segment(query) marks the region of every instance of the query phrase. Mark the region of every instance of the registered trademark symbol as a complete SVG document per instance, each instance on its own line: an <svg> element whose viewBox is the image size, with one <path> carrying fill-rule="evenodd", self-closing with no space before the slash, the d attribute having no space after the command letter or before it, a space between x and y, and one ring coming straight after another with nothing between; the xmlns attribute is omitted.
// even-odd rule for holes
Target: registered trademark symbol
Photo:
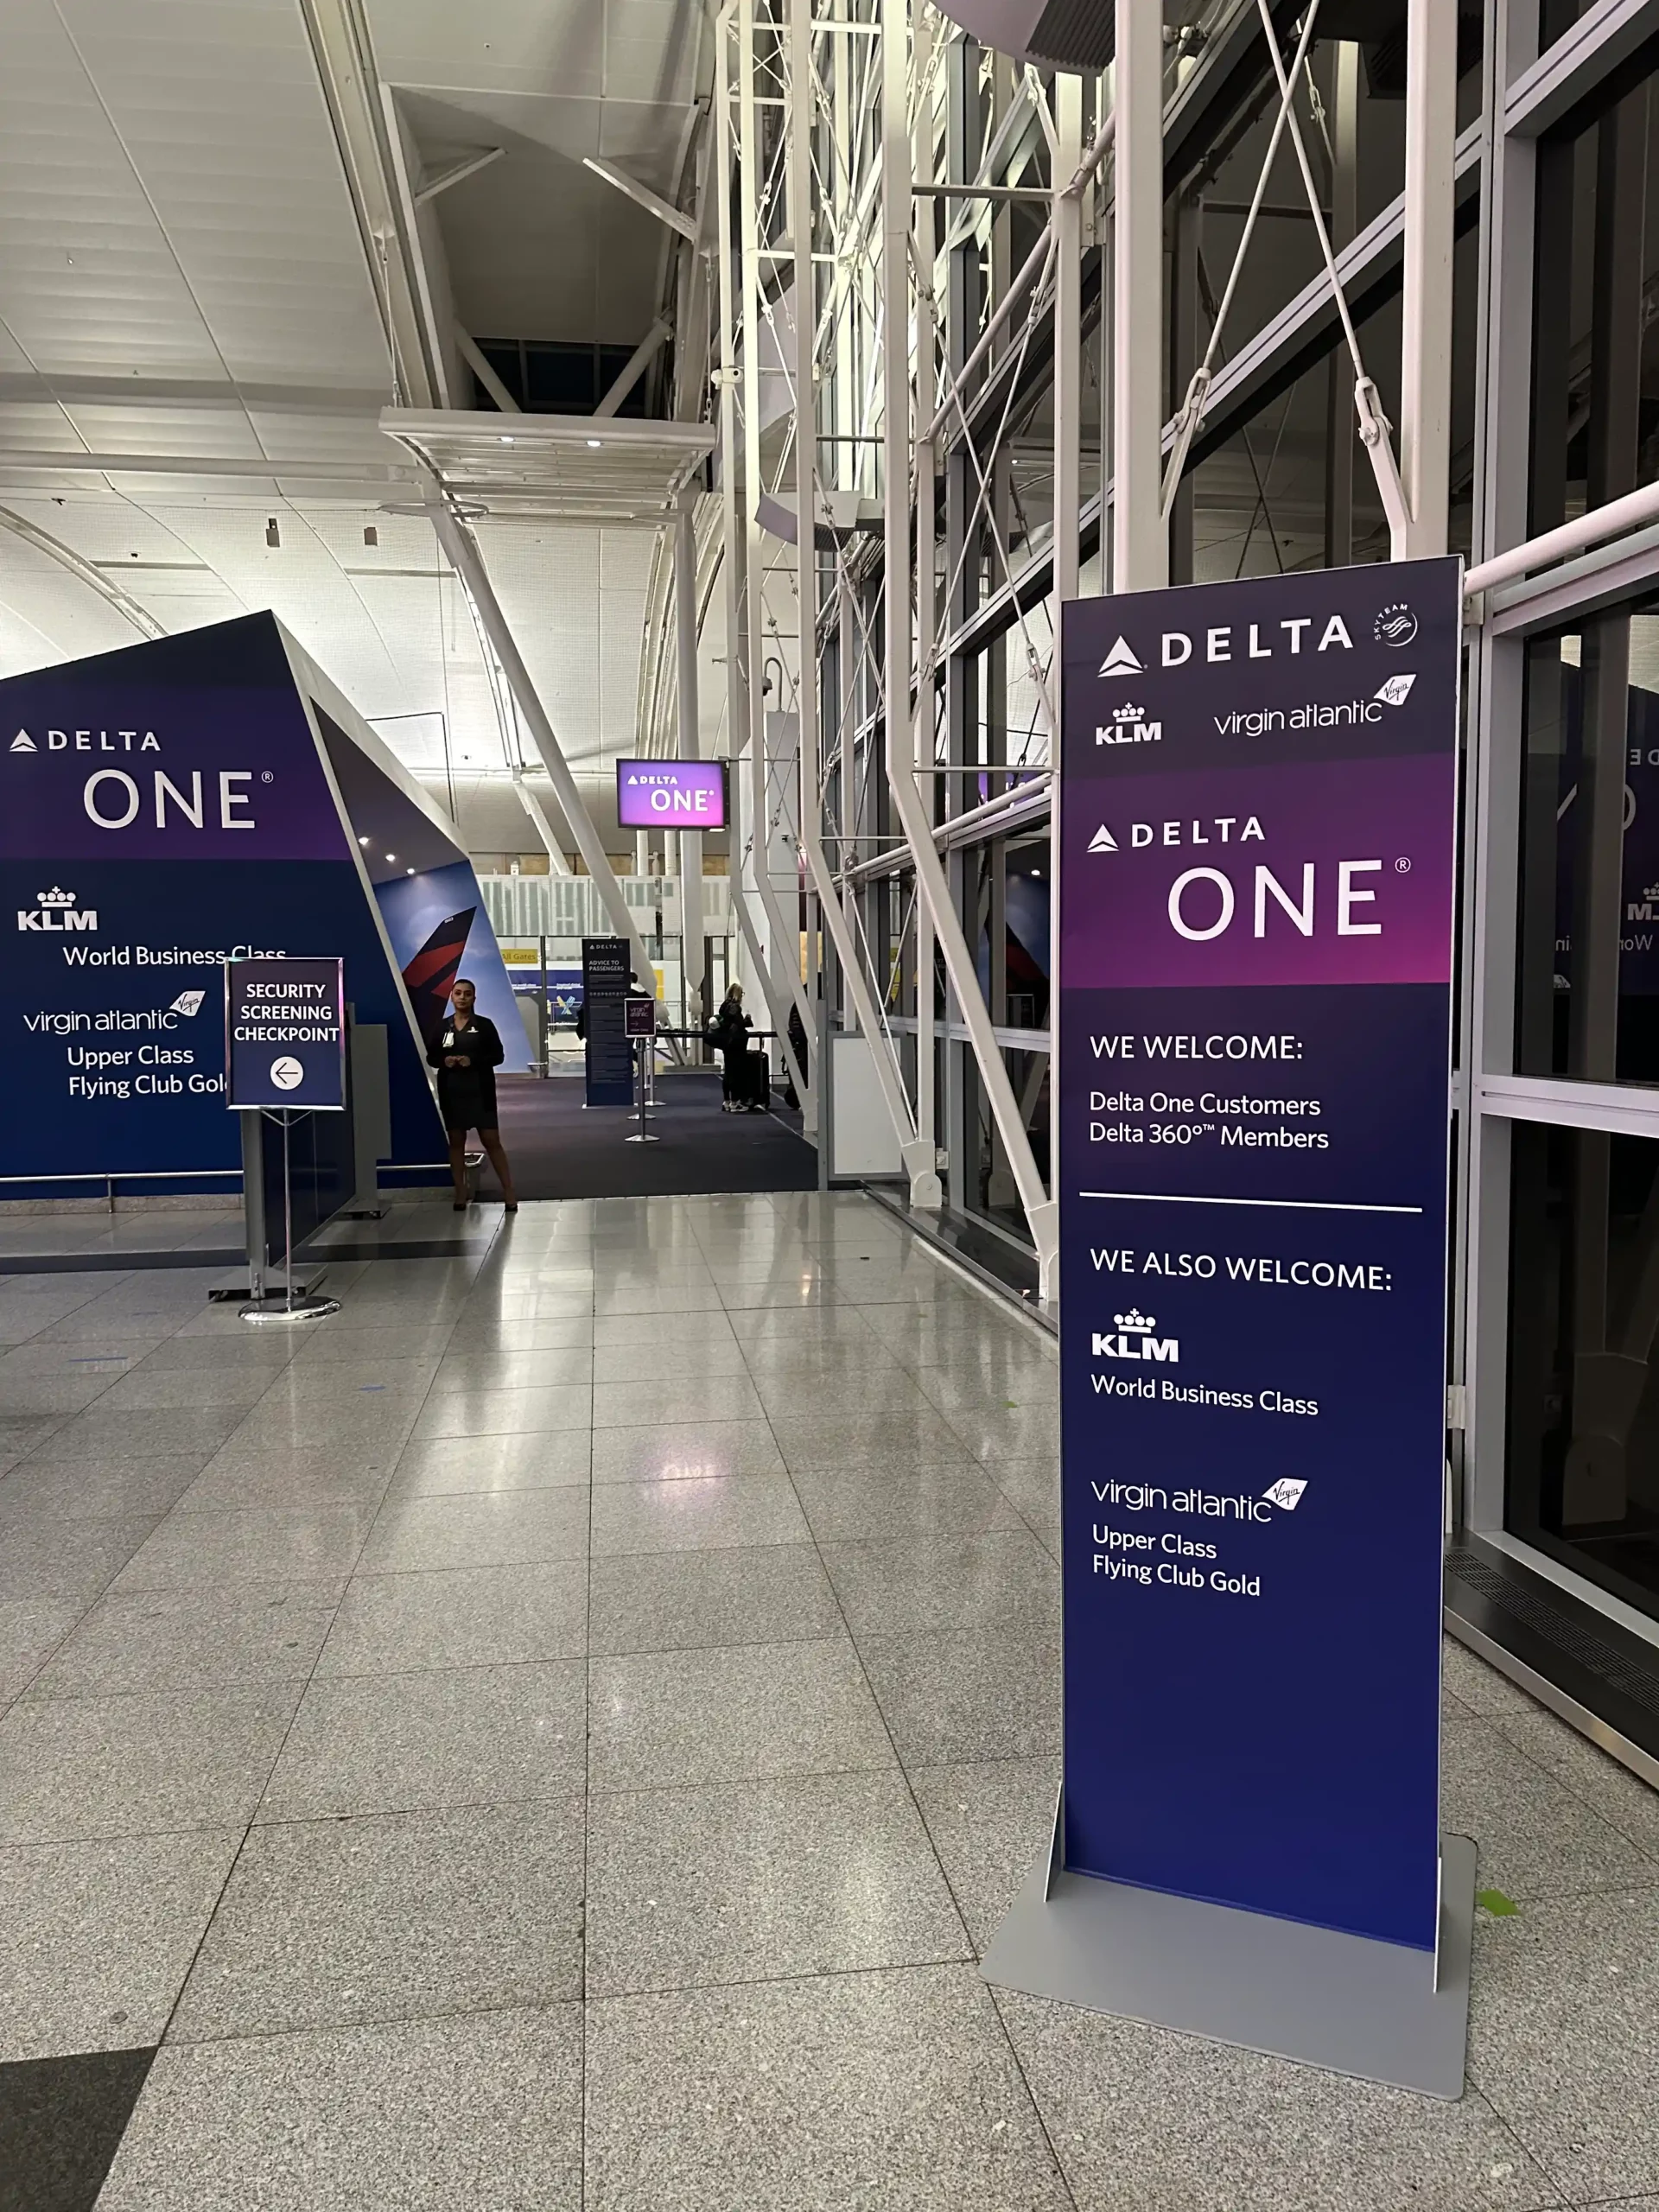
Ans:
<svg viewBox="0 0 1659 2212"><path fill-rule="evenodd" d="M1402 874L1409 873L1411 868L1411 862L1408 857L1402 857L1396 860L1395 865L1396 872Z"/></svg>
<svg viewBox="0 0 1659 2212"><path fill-rule="evenodd" d="M262 772L261 779L263 783L269 784L274 780L273 772L267 771Z"/></svg>

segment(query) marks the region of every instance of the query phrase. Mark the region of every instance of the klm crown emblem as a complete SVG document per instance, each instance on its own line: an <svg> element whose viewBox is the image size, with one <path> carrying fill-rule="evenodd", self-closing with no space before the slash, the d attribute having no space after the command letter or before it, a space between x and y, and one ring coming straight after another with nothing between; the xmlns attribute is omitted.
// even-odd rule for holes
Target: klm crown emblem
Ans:
<svg viewBox="0 0 1659 2212"><path fill-rule="evenodd" d="M73 906L76 903L77 894L54 887L51 890L37 892L36 898L38 906L42 908Z"/></svg>
<svg viewBox="0 0 1659 2212"><path fill-rule="evenodd" d="M1120 1329L1149 1333L1155 1326L1154 1317L1142 1315L1136 1308L1132 1308L1128 1313L1114 1314L1115 1325Z"/></svg>

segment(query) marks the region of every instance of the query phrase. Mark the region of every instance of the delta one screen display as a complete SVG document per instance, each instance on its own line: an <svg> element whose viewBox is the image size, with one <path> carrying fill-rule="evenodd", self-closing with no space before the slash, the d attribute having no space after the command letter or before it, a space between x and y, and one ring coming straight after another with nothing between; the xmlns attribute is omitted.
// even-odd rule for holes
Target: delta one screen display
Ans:
<svg viewBox="0 0 1659 2212"><path fill-rule="evenodd" d="M634 830L652 828L716 830L727 827L725 766L722 761L621 760L617 764L618 813L620 827Z"/></svg>

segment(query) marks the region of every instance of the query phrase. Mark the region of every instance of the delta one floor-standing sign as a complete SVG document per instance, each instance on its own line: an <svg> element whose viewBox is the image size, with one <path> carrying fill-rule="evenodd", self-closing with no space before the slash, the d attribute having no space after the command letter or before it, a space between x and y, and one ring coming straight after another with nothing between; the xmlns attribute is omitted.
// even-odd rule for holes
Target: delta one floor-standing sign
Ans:
<svg viewBox="0 0 1659 2212"><path fill-rule="evenodd" d="M1373 2023L1272 2017L1275 1999L1221 1988L1170 2022L1453 2095L1461 2084L1462 2014L1419 2031L1412 2007L1446 1991L1438 1775L1452 947L1461 599L1459 563L1440 560L1185 588L1067 604L1063 617L1059 1018L1065 1764L1054 1872L1101 1889L1188 1904L1199 1982L1232 1948L1234 1977L1330 1985L1313 2005L1343 2014L1346 1986ZM1102 2007L1170 2017L1155 1990L1119 2005L1105 1987Z"/></svg>

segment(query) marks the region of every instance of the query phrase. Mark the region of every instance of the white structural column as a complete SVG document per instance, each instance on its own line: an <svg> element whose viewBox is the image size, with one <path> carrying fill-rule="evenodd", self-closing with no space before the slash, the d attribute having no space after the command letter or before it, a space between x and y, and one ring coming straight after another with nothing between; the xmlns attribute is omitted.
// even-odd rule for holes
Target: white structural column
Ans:
<svg viewBox="0 0 1659 2212"><path fill-rule="evenodd" d="M1168 582L1167 527L1162 518L1163 149L1163 10L1143 0L1116 0L1113 284L1112 587L1115 592L1160 588Z"/></svg>
<svg viewBox="0 0 1659 2212"><path fill-rule="evenodd" d="M753 881L766 930L762 948L735 869L732 874L741 931L766 990L784 1058L803 1103L804 1131L814 1135L817 1127L814 1053L809 1043L806 1067L798 1066L787 1036L787 1013L793 1003L809 1040L817 1035L813 1009L800 974L798 925L787 922L772 887L767 866L770 805L765 736L763 556L756 512L760 491L760 379L755 271L758 268L758 136L754 88L755 56L752 0L736 0L738 144L734 149L730 122L730 54L723 35L717 59L716 102L720 295L721 298L722 493L728 601L728 677L734 755L746 741L749 755L748 823ZM731 225L734 149L741 171L741 309L733 299L734 243ZM734 350L741 313L742 511L738 507L737 420L740 375ZM730 16L722 10L722 35Z"/></svg>
<svg viewBox="0 0 1659 2212"><path fill-rule="evenodd" d="M1401 473L1408 521L1391 532L1395 558L1433 556L1446 550L1449 483L1458 10L1446 0L1408 0L1402 335Z"/></svg>
<svg viewBox="0 0 1659 2212"><path fill-rule="evenodd" d="M681 493L674 524L674 569L679 749L683 758L695 760L700 756L697 663L698 621L695 526L696 493L690 487ZM679 836L682 931L682 967L689 1023L694 1027L713 1011L702 1002L706 962L702 887L702 842L701 832L683 829Z"/></svg>
<svg viewBox="0 0 1659 2212"><path fill-rule="evenodd" d="M1053 412L1054 480L1052 648L1049 695L1058 712L1065 695L1061 645L1063 606L1079 594L1082 373L1081 293L1083 266L1083 194L1063 188L1080 169L1082 156L1082 79L1064 72L1054 79L1055 143L1052 169L1058 192L1052 213L1056 245ZM1050 732L1049 998L1048 1118L1051 1192L1057 1193L1061 1128L1059 993L1060 912L1058 894L1061 828L1060 728ZM1057 1295L1058 1284L1050 1283L1043 1294Z"/></svg>
<svg viewBox="0 0 1659 2212"><path fill-rule="evenodd" d="M553 786L554 794L590 874L594 880L615 934L629 940L633 965L643 983L654 974L652 963L563 754L499 605L471 532L441 496L429 509L444 551L467 588Z"/></svg>
<svg viewBox="0 0 1659 2212"><path fill-rule="evenodd" d="M811 0L789 0L790 188L794 271L794 376L799 679L798 691L802 787L800 841L859 1026L863 1030L915 1207L938 1207L943 1201L931 1147L918 1142L908 1102L840 889L829 869L820 832L819 670L817 648L818 583L815 531L817 505L817 302L813 274ZM889 588L887 722L890 738L896 718L908 729L908 410L907 314L895 327L889 310L886 348L889 406L894 352L900 361L906 434L897 483L888 482ZM892 606L897 600L904 613L902 658L893 653ZM899 567L890 565L894 512L901 518L903 554ZM907 287L906 237L899 241L899 282ZM905 10L888 0L902 27ZM842 779L849 775L849 755L843 753ZM906 114L901 93L900 129Z"/></svg>
<svg viewBox="0 0 1659 2212"><path fill-rule="evenodd" d="M887 578L887 770L892 793L916 874L918 899L927 908L1038 1254L1041 1296L1054 1294L1058 1214L1042 1183L937 848L913 766L913 740L909 736L911 643L907 582L910 568L909 458L909 240L912 201L907 118L908 10L894 0L883 9L882 149L884 346L883 448L886 493L886 571Z"/></svg>
<svg viewBox="0 0 1659 2212"><path fill-rule="evenodd" d="M512 772L512 781L521 804L547 853L550 875L569 878L572 873L563 849L558 843L538 797L530 787L521 769L515 767Z"/></svg>
<svg viewBox="0 0 1659 2212"><path fill-rule="evenodd" d="M920 783L921 772L933 768L936 690L931 664L938 613L935 539L938 467L937 443L929 432L938 405L938 303L930 296L920 301L915 323L915 624L918 681L910 721L912 770L920 789L931 789L932 776ZM929 906L918 891L914 897L916 1015L915 1126L918 1138L937 1163L936 943ZM925 193L912 199L918 285L933 286L937 264L938 200ZM931 99L918 99L912 124L912 178L926 185L934 181L933 114ZM918 9L912 19L912 73L918 86L928 82L931 41L931 19ZM896 744L889 747L890 758L898 758Z"/></svg>

